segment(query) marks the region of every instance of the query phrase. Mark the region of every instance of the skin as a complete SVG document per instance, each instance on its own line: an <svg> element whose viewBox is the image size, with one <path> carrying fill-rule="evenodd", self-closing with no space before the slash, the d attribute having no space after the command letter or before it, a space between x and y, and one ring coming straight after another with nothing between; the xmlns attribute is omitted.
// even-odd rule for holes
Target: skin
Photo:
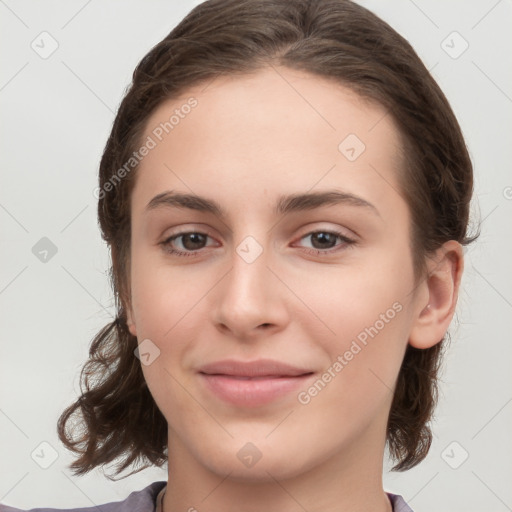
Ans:
<svg viewBox="0 0 512 512"><path fill-rule="evenodd" d="M269 66L249 76L217 78L207 86L191 88L181 97L163 103L149 118L144 139L192 95L199 103L141 162L132 196L129 328L139 341L149 339L160 349L160 356L142 369L149 388L169 425L169 481L163 502L164 512L183 510L234 511L391 511L391 505L381 486L386 426L395 384L407 344L426 349L441 341L453 316L463 266L461 245L450 240L428 262L429 274L415 287L410 240L410 215L398 183L400 136L391 118L380 106L363 101L349 89L305 72ZM351 345L353 340L397 302L402 308L308 404L300 404L294 391L272 404L255 408L235 407L220 400L203 386L196 370L203 364L228 358L246 361L269 357L313 371L320 377ZM280 195L334 190L358 195L376 208L340 203L276 216L272 210ZM225 219L208 212L166 206L145 210L152 197L167 191L192 193L218 202L226 212ZM348 134L356 134L367 148L354 162L349 161L337 147ZM173 248L197 254L184 257L169 254L161 243L178 233L207 233L202 243L182 237L170 242ZM245 261L235 250L248 235L255 239L263 252L252 262ZM250 441L262 453L259 462L247 468L236 455ZM340 232L355 242L350 245L337 238L315 240L314 232Z"/></svg>

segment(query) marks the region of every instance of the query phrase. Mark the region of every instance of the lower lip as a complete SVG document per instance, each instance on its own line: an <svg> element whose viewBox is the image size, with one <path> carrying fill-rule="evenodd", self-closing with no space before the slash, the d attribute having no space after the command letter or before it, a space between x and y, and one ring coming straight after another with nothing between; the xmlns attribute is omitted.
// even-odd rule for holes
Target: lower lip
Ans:
<svg viewBox="0 0 512 512"><path fill-rule="evenodd" d="M307 380L312 378L315 374L310 374L293 377L288 376L284 377L273 377L253 379L242 379L234 376L220 375L215 375L200 373L200 376L208 389L225 401L237 406L255 407L267 404L280 398L304 386Z"/></svg>

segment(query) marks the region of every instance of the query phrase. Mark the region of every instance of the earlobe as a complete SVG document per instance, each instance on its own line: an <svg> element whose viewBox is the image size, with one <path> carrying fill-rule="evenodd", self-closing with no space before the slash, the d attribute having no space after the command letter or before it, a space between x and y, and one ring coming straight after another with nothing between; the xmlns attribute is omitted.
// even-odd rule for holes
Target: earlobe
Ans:
<svg viewBox="0 0 512 512"><path fill-rule="evenodd" d="M426 289L427 300L423 299L423 303L418 304L418 312L414 320L409 339L409 344L416 348L423 349L430 348L442 340L446 333L455 311L463 269L463 257L462 246L454 240L450 240L437 250L434 257L429 263L428 273L423 285Z"/></svg>

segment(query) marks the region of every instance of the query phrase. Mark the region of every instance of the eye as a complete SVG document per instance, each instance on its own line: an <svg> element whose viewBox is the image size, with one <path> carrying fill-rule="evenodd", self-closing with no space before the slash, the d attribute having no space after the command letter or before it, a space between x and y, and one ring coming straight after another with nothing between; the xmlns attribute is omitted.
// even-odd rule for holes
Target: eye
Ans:
<svg viewBox="0 0 512 512"><path fill-rule="evenodd" d="M349 238L342 233L337 231L332 231L320 230L309 233L301 238L300 240L304 240L310 238L313 247L306 252L316 255L330 254L337 252L355 244L355 240ZM341 243L336 243L337 239L341 241Z"/></svg>
<svg viewBox="0 0 512 512"><path fill-rule="evenodd" d="M166 252L179 256L196 256L200 250L204 248L206 242L209 237L206 233L198 232L181 232L173 235L164 240L161 244ZM182 246L177 248L176 249L175 245Z"/></svg>
<svg viewBox="0 0 512 512"><path fill-rule="evenodd" d="M181 257L199 256L201 249L208 247L207 240L212 238L208 234L201 232L183 232L174 234L160 243L166 252ZM300 240L311 239L312 248L305 251L315 255L328 255L342 250L350 246L354 245L356 241L347 237L343 233L335 231L320 230L311 232L300 238ZM336 243L339 239L342 243Z"/></svg>

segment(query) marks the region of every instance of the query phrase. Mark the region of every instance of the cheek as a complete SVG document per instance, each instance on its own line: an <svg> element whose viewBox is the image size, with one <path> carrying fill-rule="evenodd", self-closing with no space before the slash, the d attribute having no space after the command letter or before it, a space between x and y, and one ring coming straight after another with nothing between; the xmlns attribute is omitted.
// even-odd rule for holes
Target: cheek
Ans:
<svg viewBox="0 0 512 512"><path fill-rule="evenodd" d="M181 326L183 321L199 302L202 295L201 290L205 287L205 282L194 282L191 274L186 271L171 268L163 262L161 257L144 251L135 251L132 262L131 275L131 287L132 305L139 339L152 338L163 340L170 336L176 326Z"/></svg>
<svg viewBox="0 0 512 512"><path fill-rule="evenodd" d="M316 333L326 333L326 339L335 346L345 340L355 338L360 334L363 340L365 329L375 325L380 330L390 331L389 326L401 321L397 309L403 309L407 300L407 295L411 291L412 269L408 269L409 261L397 259L396 255L387 256L381 253L375 262L368 261L344 267L335 268L319 273L311 273L311 277L306 282L303 276L297 276L295 287L298 296L309 306L310 312L307 316L310 328L316 327Z"/></svg>
<svg viewBox="0 0 512 512"><path fill-rule="evenodd" d="M308 335L327 356L330 363L322 380L317 387L324 397L317 401L337 406L342 404L346 411L377 407L391 392L403 358L411 326L410 303L409 295L412 281L412 266L410 260L406 258L407 252L403 250L403 257L396 253L380 253L376 264L363 263L359 268L350 266L322 280L322 287L317 280L303 288L308 304L316 316L310 315L307 325ZM316 391L312 389L305 400L315 395ZM327 407L323 411L341 411Z"/></svg>
<svg viewBox="0 0 512 512"><path fill-rule="evenodd" d="M148 338L157 348L158 356L150 365L142 365L142 370L149 389L160 410L165 412L166 420L172 424L180 421L179 412L190 408L190 397L184 390L187 386L180 367L183 361L183 354L194 345L197 334L197 324L194 332L194 320L201 308L201 298L205 293L202 286L191 286L191 279L186 273L172 269L146 255L135 257L132 269L132 299L139 343ZM190 416L199 411L189 411Z"/></svg>
<svg viewBox="0 0 512 512"><path fill-rule="evenodd" d="M326 321L336 334L312 338L326 356L327 365L309 388L302 389L297 397L303 421L309 425L309 430L325 433L315 441L327 451L332 450L332 440L337 439L341 444L357 437L358 433L368 428L377 421L385 423L391 404L395 382L399 372L407 342L408 322L408 311L399 301L391 302L393 295L364 295L365 299L355 297L351 300L338 295L340 303L335 305L329 304L330 317ZM312 328L309 336L315 336Z"/></svg>

